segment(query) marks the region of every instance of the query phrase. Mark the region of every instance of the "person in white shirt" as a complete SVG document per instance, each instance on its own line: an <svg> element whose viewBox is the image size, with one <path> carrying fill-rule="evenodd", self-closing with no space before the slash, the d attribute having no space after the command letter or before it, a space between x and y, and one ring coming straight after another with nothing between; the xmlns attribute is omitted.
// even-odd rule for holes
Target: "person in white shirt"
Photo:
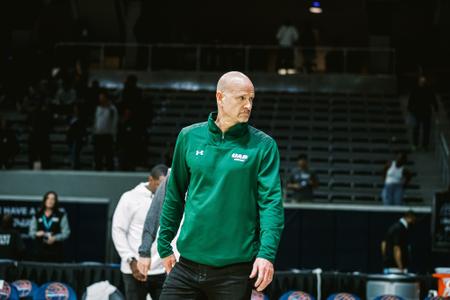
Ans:
<svg viewBox="0 0 450 300"><path fill-rule="evenodd" d="M165 270L156 248L156 243L153 243L151 250L152 263L150 269L147 274L141 274L137 268L138 249L141 243L141 239L146 215L152 203L155 192L160 184L167 175L168 167L164 165L158 165L152 168L148 181L141 183L133 189L124 193L118 203L113 216L112 225L112 238L116 249L121 258L121 270L123 277L126 299L141 300L145 300L148 292L154 300L160 299L159 298L165 278Z"/></svg>
<svg viewBox="0 0 450 300"><path fill-rule="evenodd" d="M384 187L382 193L382 200L384 205L401 205L403 200L403 195L405 186L409 183L412 177L412 173L404 167L407 162L407 154L402 152L398 154L396 160L389 162L385 165L383 174L384 176Z"/></svg>
<svg viewBox="0 0 450 300"><path fill-rule="evenodd" d="M279 68L294 68L294 45L297 41L299 39L299 35L298 31L294 25L288 20L281 26L279 28L276 35L277 40L280 47Z"/></svg>
<svg viewBox="0 0 450 300"><path fill-rule="evenodd" d="M93 137L94 147L94 154L95 170L102 170L103 166L103 160L105 160L106 170L114 170L114 141L117 130L118 114L116 107L111 103L105 90L102 90L99 94L99 104L96 109L93 129L94 139Z"/></svg>

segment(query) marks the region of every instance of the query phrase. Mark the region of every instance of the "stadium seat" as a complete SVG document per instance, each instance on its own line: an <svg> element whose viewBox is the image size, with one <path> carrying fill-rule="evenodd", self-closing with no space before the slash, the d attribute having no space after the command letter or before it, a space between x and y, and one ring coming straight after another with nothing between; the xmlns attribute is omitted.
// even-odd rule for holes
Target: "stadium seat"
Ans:
<svg viewBox="0 0 450 300"><path fill-rule="evenodd" d="M0 300L19 300L19 298L17 290L14 286L3 280L0 280Z"/></svg>
<svg viewBox="0 0 450 300"><path fill-rule="evenodd" d="M392 295L382 295L377 297L373 300L404 300L403 298L398 296Z"/></svg>
<svg viewBox="0 0 450 300"><path fill-rule="evenodd" d="M12 284L16 289L18 293L19 298L22 299L33 299L34 296L39 288L37 284L28 280L17 280L12 283Z"/></svg>
<svg viewBox="0 0 450 300"><path fill-rule="evenodd" d="M337 294L333 294L328 297L327 300L359 300L361 299L357 296L349 293L335 293Z"/></svg>
<svg viewBox="0 0 450 300"><path fill-rule="evenodd" d="M278 299L281 300L315 300L315 298L311 296L307 293L300 291L289 291L285 293Z"/></svg>
<svg viewBox="0 0 450 300"><path fill-rule="evenodd" d="M66 284L59 282L50 282L41 286L37 291L32 300L76 300L77 298L75 291L71 287Z"/></svg>

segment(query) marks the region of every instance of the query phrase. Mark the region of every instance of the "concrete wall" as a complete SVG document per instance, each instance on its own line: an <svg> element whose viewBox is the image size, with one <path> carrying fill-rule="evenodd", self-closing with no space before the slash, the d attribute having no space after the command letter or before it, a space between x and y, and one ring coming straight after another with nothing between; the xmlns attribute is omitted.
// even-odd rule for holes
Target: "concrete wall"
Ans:
<svg viewBox="0 0 450 300"><path fill-rule="evenodd" d="M280 76L276 74L258 73L250 73L249 76L252 80L255 86L257 92L270 92L293 93L305 92L328 93L352 93L375 94L395 94L397 91L397 82L395 76L385 75L363 75L341 74L299 74L287 76ZM139 84L142 88L149 89L169 89L195 91L199 90L206 91L215 91L217 81L223 73L213 72L191 72L159 71L152 72L97 70L92 70L90 76L91 80L97 79L102 86L110 88L122 88L126 77L130 74L135 74L139 79Z"/></svg>

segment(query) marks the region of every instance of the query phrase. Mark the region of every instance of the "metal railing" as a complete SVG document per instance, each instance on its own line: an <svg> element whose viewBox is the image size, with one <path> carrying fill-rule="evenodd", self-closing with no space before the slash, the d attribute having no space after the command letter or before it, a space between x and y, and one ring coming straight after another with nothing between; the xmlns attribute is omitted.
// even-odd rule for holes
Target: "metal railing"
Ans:
<svg viewBox="0 0 450 300"><path fill-rule="evenodd" d="M444 187L448 187L450 182L450 149L449 145L450 137L449 135L450 131L450 126L448 118L446 113L443 109L444 105L440 105L439 112L434 112L432 115L432 120L435 120L432 123L431 133L433 138L432 140L433 142L431 146L433 147L435 152L435 156L437 159L440 170L441 183Z"/></svg>
<svg viewBox="0 0 450 300"><path fill-rule="evenodd" d="M439 134L439 147L437 152L437 156L440 168L441 180L443 186L448 186L449 183L450 173L449 156L450 154L447 141L443 134Z"/></svg>
<svg viewBox="0 0 450 300"><path fill-rule="evenodd" d="M253 72L275 72L282 68L290 69L302 72L333 73L384 74L395 74L396 52L391 48L325 47L306 48L296 47L287 49L272 45L236 45L178 44L132 44L110 43L60 43L55 46L55 55L60 60L83 58L94 69L142 70L151 71L164 70L187 71L220 71L232 69L236 69Z"/></svg>

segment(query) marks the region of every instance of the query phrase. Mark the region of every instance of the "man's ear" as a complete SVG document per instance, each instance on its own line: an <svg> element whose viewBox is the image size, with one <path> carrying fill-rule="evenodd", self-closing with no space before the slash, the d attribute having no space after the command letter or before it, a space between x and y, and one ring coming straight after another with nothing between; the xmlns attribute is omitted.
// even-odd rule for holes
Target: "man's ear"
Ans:
<svg viewBox="0 0 450 300"><path fill-rule="evenodd" d="M222 105L223 98L224 96L222 92L221 91L217 91L216 93L216 97L217 103L218 105Z"/></svg>

